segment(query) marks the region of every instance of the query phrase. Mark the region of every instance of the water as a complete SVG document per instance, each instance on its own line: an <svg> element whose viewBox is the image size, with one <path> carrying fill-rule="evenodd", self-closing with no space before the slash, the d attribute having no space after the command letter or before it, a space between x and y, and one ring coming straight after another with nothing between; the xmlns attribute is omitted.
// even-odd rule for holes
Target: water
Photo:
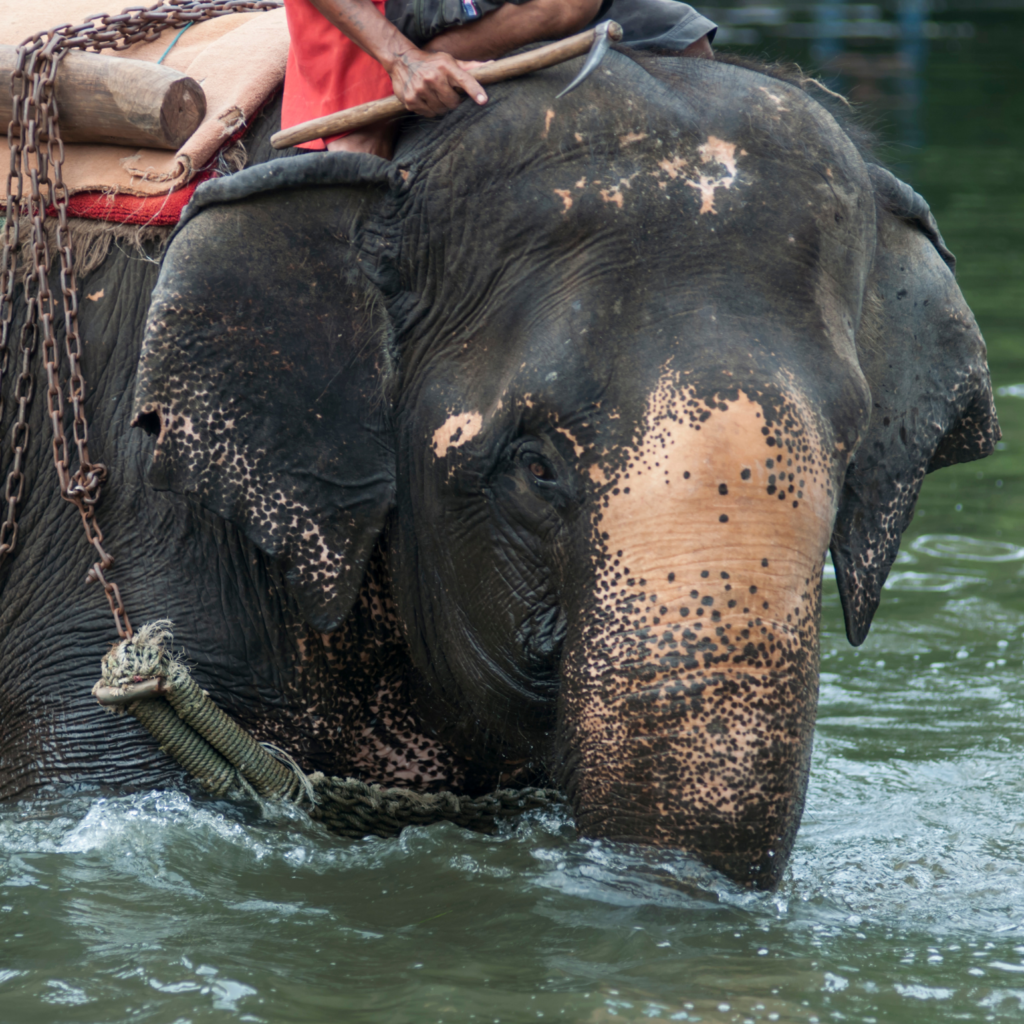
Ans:
<svg viewBox="0 0 1024 1024"><path fill-rule="evenodd" d="M1024 158L1024 16L950 10L934 23L972 28L932 32L912 81L846 77L848 88L871 84L900 169L930 200L960 265L960 282L988 338L1005 440L992 459L930 476L870 636L859 651L846 645L835 584L827 581L822 648L822 699L807 810L791 866L774 895L741 891L681 857L581 841L558 814L537 814L493 838L442 826L408 830L399 840L336 841L296 816L261 821L253 812L178 793L147 793L115 798L81 795L0 812L0 1023L36 1022L369 1021L376 1023L496 1021L917 1022L1020 1020L1024 1015L1024 655L1024 345L1024 205L1019 184ZM813 11L761 7L734 16L740 27L760 17L758 47L811 62ZM851 9L841 9L845 35L818 51L835 67L869 69L900 50L899 39L851 35Z"/></svg>

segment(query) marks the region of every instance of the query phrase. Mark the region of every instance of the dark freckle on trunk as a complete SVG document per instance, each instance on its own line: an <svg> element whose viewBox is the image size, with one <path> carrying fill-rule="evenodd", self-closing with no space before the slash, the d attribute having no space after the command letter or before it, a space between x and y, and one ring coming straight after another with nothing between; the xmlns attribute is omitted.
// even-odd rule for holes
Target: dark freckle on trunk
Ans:
<svg viewBox="0 0 1024 1024"><path fill-rule="evenodd" d="M767 558L763 558L761 562L762 567L768 567L769 563L768 559Z"/></svg>
<svg viewBox="0 0 1024 1024"><path fill-rule="evenodd" d="M682 617L687 617L690 613L690 609L684 606L680 608L680 613Z"/></svg>
<svg viewBox="0 0 1024 1024"><path fill-rule="evenodd" d="M690 472L688 471L684 471L683 478L685 479L689 479L690 477Z"/></svg>
<svg viewBox="0 0 1024 1024"><path fill-rule="evenodd" d="M705 570L701 572L701 578L705 579L709 578L709 571Z"/></svg>
<svg viewBox="0 0 1024 1024"><path fill-rule="evenodd" d="M749 480L751 476L751 472L750 469L744 469L741 473L741 479L745 480Z"/></svg>
<svg viewBox="0 0 1024 1024"><path fill-rule="evenodd" d="M754 595L757 591L756 585L751 585L749 588L749 592Z"/></svg>
<svg viewBox="0 0 1024 1024"><path fill-rule="evenodd" d="M719 522L724 523L728 523L729 519L728 515L724 514L722 514L719 518Z"/></svg>
<svg viewBox="0 0 1024 1024"><path fill-rule="evenodd" d="M669 582L673 582L675 579L675 573L674 572L670 573L669 573L667 578Z"/></svg>
<svg viewBox="0 0 1024 1024"><path fill-rule="evenodd" d="M728 488L725 483L721 483L718 488L719 494L724 496L728 494Z"/></svg>

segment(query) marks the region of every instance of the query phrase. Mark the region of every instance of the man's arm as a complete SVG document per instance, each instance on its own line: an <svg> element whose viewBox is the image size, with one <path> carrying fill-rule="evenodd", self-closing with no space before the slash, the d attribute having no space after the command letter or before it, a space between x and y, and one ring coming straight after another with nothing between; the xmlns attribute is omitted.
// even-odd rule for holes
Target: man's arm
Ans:
<svg viewBox="0 0 1024 1024"><path fill-rule="evenodd" d="M491 59L533 41L559 38L586 25L597 13L601 0L530 0L520 5L509 3L478 20L443 33L431 40L424 49L419 49L385 18L370 0L310 0L320 13L365 51L381 63L391 78L395 94L409 110L427 116L435 116L456 107L462 98L455 90L460 89L480 105L487 102L486 92L464 66L464 61Z"/></svg>
<svg viewBox="0 0 1024 1024"><path fill-rule="evenodd" d="M428 42L424 48L429 51L444 52L460 60L490 60L534 41L559 39L582 29L598 15L602 0L529 0L519 5L508 3L479 20L446 31Z"/></svg>

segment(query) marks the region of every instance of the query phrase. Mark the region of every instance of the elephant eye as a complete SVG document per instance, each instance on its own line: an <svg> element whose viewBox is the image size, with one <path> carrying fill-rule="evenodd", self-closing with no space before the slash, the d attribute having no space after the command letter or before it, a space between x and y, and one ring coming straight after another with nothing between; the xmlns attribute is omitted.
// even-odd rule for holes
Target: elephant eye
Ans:
<svg viewBox="0 0 1024 1024"><path fill-rule="evenodd" d="M538 481L553 482L556 478L552 469L546 461L533 453L526 453L523 459L524 464L528 470Z"/></svg>

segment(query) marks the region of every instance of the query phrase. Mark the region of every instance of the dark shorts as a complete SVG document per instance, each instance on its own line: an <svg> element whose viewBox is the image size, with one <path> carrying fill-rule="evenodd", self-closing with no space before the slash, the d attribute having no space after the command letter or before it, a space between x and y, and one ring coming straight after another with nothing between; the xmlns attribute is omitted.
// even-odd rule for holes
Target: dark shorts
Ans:
<svg viewBox="0 0 1024 1024"><path fill-rule="evenodd" d="M679 52L706 35L712 39L718 27L687 4L671 0L606 0L593 24L606 19L616 20L623 28L623 43L635 48L655 48ZM386 17L414 44L421 46L437 35L449 29L468 24L502 6L504 2L520 4L530 0L386 0Z"/></svg>

